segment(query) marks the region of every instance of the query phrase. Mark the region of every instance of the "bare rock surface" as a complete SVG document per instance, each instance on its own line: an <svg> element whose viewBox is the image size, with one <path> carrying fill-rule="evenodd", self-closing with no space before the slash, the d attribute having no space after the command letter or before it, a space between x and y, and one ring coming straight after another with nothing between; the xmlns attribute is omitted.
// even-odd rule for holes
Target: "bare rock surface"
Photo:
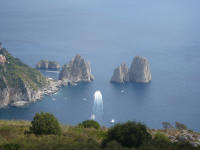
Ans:
<svg viewBox="0 0 200 150"><path fill-rule="evenodd" d="M80 82L89 82L93 81L94 77L91 73L91 71L90 62L86 62L80 55L76 55L69 63L64 65L59 75L59 80L63 80L61 81L65 84L74 84Z"/></svg>
<svg viewBox="0 0 200 150"><path fill-rule="evenodd" d="M113 75L111 79L111 82L118 83L124 83L129 81L129 75L128 66L126 64L122 64L116 68L113 73Z"/></svg>
<svg viewBox="0 0 200 150"><path fill-rule="evenodd" d="M111 82L120 83L130 82L145 83L149 83L151 81L151 77L150 66L148 61L145 57L139 56L135 56L133 60L130 68L128 69L127 65L126 64L122 64L114 70L111 80Z"/></svg>
<svg viewBox="0 0 200 150"><path fill-rule="evenodd" d="M152 136L156 134L154 133L161 133L165 135L169 138L171 142L175 143L179 142L183 142L184 144L184 142L189 143L195 147L200 146L200 133L192 131L193 130L186 130L172 129L168 129L162 130L158 129L158 130L153 129L149 132L153 135Z"/></svg>
<svg viewBox="0 0 200 150"><path fill-rule="evenodd" d="M46 69L59 70L60 68L60 64L59 64L56 62L54 61L43 60L39 61L36 65L36 68L39 69Z"/></svg>
<svg viewBox="0 0 200 150"><path fill-rule="evenodd" d="M148 61L145 57L139 56L135 56L132 63L130 68L129 71L129 81L131 82L146 83L150 82L151 81L151 77L150 66Z"/></svg>

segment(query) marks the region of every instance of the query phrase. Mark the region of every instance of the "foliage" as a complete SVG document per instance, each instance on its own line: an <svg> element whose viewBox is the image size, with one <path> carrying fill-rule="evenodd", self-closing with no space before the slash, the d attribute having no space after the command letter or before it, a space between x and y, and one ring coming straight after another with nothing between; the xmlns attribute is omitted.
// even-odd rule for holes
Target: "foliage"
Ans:
<svg viewBox="0 0 200 150"><path fill-rule="evenodd" d="M166 142L170 143L170 140L165 134L158 132L154 135L154 141L159 142Z"/></svg>
<svg viewBox="0 0 200 150"><path fill-rule="evenodd" d="M168 122L162 122L163 128L166 129L173 129L174 127Z"/></svg>
<svg viewBox="0 0 200 150"><path fill-rule="evenodd" d="M18 145L19 150L200 150L200 148L193 147L187 143L181 144L183 143L172 143L166 142L162 140L157 140L153 139L148 142L146 142L137 148L128 148L121 146L121 144L115 141L112 141L106 144L108 146L102 149L100 145L102 141L102 135L106 133L108 129L99 128L101 129L85 128L81 128L83 127L61 125L62 131L61 135L40 135L30 134L24 135L24 132L30 128L31 123L27 121L10 121L0 120L0 150L9 150L5 149L5 145L10 145L7 147L16 147L13 145Z"/></svg>
<svg viewBox="0 0 200 150"><path fill-rule="evenodd" d="M36 134L36 135L49 134L53 134L57 135L61 134L61 128L58 121L57 120L52 114L41 112L43 113L36 113L36 115L34 117L33 121L31 123L30 132Z"/></svg>
<svg viewBox="0 0 200 150"><path fill-rule="evenodd" d="M141 146L138 150L200 150L200 147L194 148L196 147L194 147L188 143L173 143L165 141L161 141L160 139L160 141L156 140L153 139L152 141L148 143Z"/></svg>
<svg viewBox="0 0 200 150"><path fill-rule="evenodd" d="M182 130L187 130L187 126L184 124L177 122L175 122L175 125L177 129Z"/></svg>
<svg viewBox="0 0 200 150"><path fill-rule="evenodd" d="M147 131L146 126L140 123L134 122L130 122L129 120L129 122L122 124L117 124L113 127L108 130L107 136L103 141L102 145L104 148L107 144L108 143L112 141L115 141L121 144L122 146L131 148L132 147L138 147L147 142L150 140L151 140L151 136Z"/></svg>
<svg viewBox="0 0 200 150"><path fill-rule="evenodd" d="M42 87L46 84L46 80L44 76L38 71L28 66L22 62L17 58L13 57L11 54L10 55L6 49L2 48L1 50L0 48L0 54L4 55L6 58L6 63L3 65L0 64L0 83L2 84L0 87L1 89L6 88L6 85L7 83L9 87L15 88L21 90L24 94L26 91L25 84L30 86L32 89L37 90L37 89ZM6 84L5 83L6 81Z"/></svg>
<svg viewBox="0 0 200 150"><path fill-rule="evenodd" d="M0 149L3 150L19 150L20 146L17 144L6 144L1 146L0 145Z"/></svg>
<svg viewBox="0 0 200 150"><path fill-rule="evenodd" d="M124 149L121 145L120 143L119 145L119 143L115 141L110 141L112 142L109 142L106 146L105 150L124 150Z"/></svg>
<svg viewBox="0 0 200 150"><path fill-rule="evenodd" d="M97 121L91 120L86 120L79 124L80 127L88 128L92 128L99 129L100 127L99 123Z"/></svg>

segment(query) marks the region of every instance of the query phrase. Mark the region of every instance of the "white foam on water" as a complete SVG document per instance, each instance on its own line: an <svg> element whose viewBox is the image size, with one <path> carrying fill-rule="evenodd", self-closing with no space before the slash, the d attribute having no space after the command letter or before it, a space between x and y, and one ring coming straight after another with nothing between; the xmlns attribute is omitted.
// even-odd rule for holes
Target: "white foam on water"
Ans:
<svg viewBox="0 0 200 150"><path fill-rule="evenodd" d="M101 92L98 90L96 92L95 90L94 97L93 111L93 115L94 114L96 119L99 120L101 120L103 115L103 100Z"/></svg>

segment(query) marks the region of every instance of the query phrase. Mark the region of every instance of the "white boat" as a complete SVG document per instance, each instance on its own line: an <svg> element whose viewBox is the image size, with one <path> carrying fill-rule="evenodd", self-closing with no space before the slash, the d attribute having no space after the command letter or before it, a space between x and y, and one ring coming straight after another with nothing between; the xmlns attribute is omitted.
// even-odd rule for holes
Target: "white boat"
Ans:
<svg viewBox="0 0 200 150"><path fill-rule="evenodd" d="M93 113L91 116L92 121L93 120L95 120L95 115Z"/></svg>
<svg viewBox="0 0 200 150"><path fill-rule="evenodd" d="M113 119L109 122L112 124L116 123L115 122L115 120Z"/></svg>

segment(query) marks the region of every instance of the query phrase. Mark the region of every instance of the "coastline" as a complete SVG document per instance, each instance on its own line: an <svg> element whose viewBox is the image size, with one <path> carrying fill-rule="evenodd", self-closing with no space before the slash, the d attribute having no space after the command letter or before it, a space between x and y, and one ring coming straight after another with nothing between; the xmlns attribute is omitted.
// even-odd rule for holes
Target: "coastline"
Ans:
<svg viewBox="0 0 200 150"><path fill-rule="evenodd" d="M10 104L10 106L19 107L24 107L24 106L40 100L45 96L50 96L54 94L59 91L63 84L61 80L55 80L51 78L47 78L47 82L48 82L46 86L31 94L34 94L33 98L31 100L27 101L18 101Z"/></svg>

